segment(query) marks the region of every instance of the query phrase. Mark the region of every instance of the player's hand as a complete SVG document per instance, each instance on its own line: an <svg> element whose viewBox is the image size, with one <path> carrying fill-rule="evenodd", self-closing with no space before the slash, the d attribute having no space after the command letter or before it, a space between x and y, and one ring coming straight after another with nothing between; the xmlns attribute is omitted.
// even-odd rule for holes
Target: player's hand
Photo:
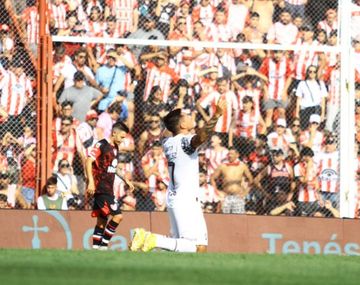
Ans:
<svg viewBox="0 0 360 285"><path fill-rule="evenodd" d="M217 103L216 108L215 115L219 116L223 115L223 113L226 108L226 100L222 98L221 97Z"/></svg>
<svg viewBox="0 0 360 285"><path fill-rule="evenodd" d="M89 181L87 187L87 193L90 195L94 195L95 191L95 186L94 181Z"/></svg>

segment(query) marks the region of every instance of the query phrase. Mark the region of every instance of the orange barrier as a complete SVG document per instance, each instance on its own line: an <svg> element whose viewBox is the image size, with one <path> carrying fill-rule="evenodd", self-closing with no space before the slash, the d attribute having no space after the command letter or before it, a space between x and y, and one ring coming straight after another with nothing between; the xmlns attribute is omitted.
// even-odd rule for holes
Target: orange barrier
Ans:
<svg viewBox="0 0 360 285"><path fill-rule="evenodd" d="M209 232L209 252L221 252L287 254L291 253L310 254L360 255L360 220L312 218L256 216L207 214L206 218ZM50 248L73 249L90 249L92 232L95 220L90 217L90 211L35 211L13 210L0 210L0 226L7 229L0 232L0 248ZM136 227L143 227L148 230L163 234L168 234L168 222L167 213L151 212L125 212L124 218L111 242L110 249L115 250L126 251L130 236L131 230Z"/></svg>

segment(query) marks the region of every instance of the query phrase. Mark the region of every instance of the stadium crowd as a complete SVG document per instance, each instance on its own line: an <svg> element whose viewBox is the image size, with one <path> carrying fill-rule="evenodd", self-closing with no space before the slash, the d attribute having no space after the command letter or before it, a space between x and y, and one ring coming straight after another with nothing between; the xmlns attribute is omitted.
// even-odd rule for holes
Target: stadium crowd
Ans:
<svg viewBox="0 0 360 285"><path fill-rule="evenodd" d="M54 44L53 64L54 112L52 146L53 175L35 201L36 140L35 135L36 109L35 101L36 87L26 73L27 60L16 53L15 37L8 24L0 24L0 87L1 93L0 116L0 205L12 208L65 209L87 209L92 200L87 197L84 172L84 159L97 141L110 136L113 123L119 120L127 123L132 133L120 144L117 170L134 182L136 190L130 193L121 179L115 180L114 195L123 201L123 210L166 210L165 201L168 178L167 163L161 147L162 119L171 109L180 108L194 117L195 127L201 127L213 113L215 102L224 97L228 105L225 113L216 126L210 144L201 149L199 163L201 192L199 197L205 212L224 213L339 217L339 152L340 56L333 52L318 52L315 48L324 45L334 46L338 45L337 1L279 0L275 1L257 0L203 0L197 1L177 0L49 0L49 30L52 35L139 39L265 43L274 44L293 44L314 48L309 50L285 51L246 50L242 49L168 47L95 43L87 44L65 42ZM38 27L36 1L30 0L19 18L25 26L31 50L36 50ZM356 60L355 78L356 82L356 147L360 142L360 60ZM353 28L352 41L357 59L360 55L360 29ZM360 0L353 2L352 28L360 22ZM360 197L354 214L360 218ZM356 159L360 162L360 152L356 151Z"/></svg>

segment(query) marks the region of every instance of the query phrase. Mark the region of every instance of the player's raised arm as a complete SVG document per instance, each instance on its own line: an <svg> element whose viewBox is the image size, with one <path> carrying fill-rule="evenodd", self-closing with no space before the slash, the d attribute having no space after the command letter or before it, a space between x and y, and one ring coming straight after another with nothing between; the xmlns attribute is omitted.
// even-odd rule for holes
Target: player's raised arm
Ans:
<svg viewBox="0 0 360 285"><path fill-rule="evenodd" d="M205 123L204 127L196 131L196 135L192 138L191 142L191 146L195 149L205 142L211 135L216 124L217 124L218 120L223 114L223 112L226 107L226 100L220 99L217 104L216 106L216 110L214 114L210 119L210 120Z"/></svg>

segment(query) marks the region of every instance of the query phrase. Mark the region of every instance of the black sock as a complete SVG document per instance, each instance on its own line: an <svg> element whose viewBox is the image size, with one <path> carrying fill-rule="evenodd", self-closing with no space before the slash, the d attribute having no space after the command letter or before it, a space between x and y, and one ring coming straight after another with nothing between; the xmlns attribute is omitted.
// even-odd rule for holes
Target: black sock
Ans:
<svg viewBox="0 0 360 285"><path fill-rule="evenodd" d="M108 246L108 244L112 237L115 233L116 229L119 224L111 220L107 225L104 231L101 245L104 246Z"/></svg>
<svg viewBox="0 0 360 285"><path fill-rule="evenodd" d="M93 241L93 246L100 246L102 242L104 232L104 228L101 228L97 226L95 226L93 236L92 235Z"/></svg>

